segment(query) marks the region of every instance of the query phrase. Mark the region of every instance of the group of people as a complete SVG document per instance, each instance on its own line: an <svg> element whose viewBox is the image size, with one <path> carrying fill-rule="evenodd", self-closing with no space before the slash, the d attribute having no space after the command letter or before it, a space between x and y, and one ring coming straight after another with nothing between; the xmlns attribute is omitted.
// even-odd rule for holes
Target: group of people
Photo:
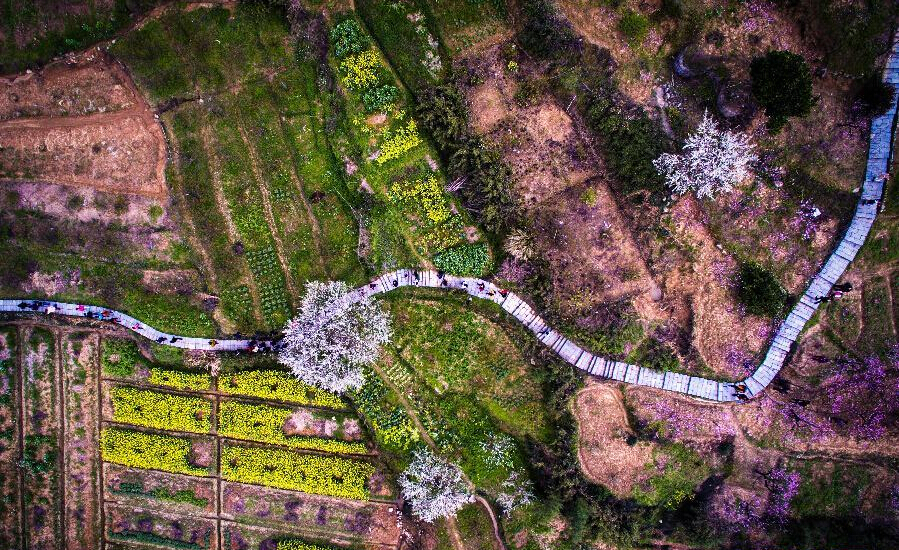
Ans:
<svg viewBox="0 0 899 550"><path fill-rule="evenodd" d="M853 290L853 286L851 282L845 282L847 283L835 284L829 293L823 296L819 296L814 299L814 303L818 304L823 303L827 303L835 299L838 299L847 293Z"/></svg>

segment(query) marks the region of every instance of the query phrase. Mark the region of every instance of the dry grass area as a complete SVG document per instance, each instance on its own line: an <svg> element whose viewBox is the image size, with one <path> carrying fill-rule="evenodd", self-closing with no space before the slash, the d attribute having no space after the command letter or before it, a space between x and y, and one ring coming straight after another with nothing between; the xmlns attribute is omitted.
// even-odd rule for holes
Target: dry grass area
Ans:
<svg viewBox="0 0 899 550"><path fill-rule="evenodd" d="M585 475L592 481L604 485L619 497L628 497L634 489L650 476L646 466L652 460L654 444L640 441L629 446L628 439L633 433L628 424L627 416L619 391L608 385L593 382L575 396L573 403L574 413L579 425L578 440L578 457Z"/></svg>
<svg viewBox="0 0 899 550"><path fill-rule="evenodd" d="M0 86L0 179L46 181L114 192L160 197L166 194L164 169L166 156L164 136L152 113L121 66L104 55L93 51L55 63L37 72L7 79Z"/></svg>
<svg viewBox="0 0 899 550"><path fill-rule="evenodd" d="M534 236L541 255L550 262L554 293L560 311L572 315L583 313L600 304L624 301L633 305L645 319L653 323L663 322L664 316L655 303L659 296L658 287L652 279L630 234L627 224L609 188L608 178L600 162L590 153L570 115L544 92L526 100L515 98L520 81L506 70L502 56L503 44L466 61L472 70L483 76L483 83L467 90L474 128L489 137L502 148L504 160L512 167L514 189L534 224Z"/></svg>

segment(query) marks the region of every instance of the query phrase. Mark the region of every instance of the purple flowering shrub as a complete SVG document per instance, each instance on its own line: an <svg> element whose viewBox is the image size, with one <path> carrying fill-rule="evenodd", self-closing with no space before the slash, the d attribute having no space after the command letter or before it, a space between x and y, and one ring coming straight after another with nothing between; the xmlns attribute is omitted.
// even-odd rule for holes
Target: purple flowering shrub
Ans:
<svg viewBox="0 0 899 550"><path fill-rule="evenodd" d="M899 367L899 346L894 345L885 359L872 355L862 360L850 359L843 359L837 362L835 371L822 382L820 390L825 401L826 411L837 426L853 437L864 440L875 441L884 436L890 426L894 424L899 416L899 379L897 379L897 367Z"/></svg>

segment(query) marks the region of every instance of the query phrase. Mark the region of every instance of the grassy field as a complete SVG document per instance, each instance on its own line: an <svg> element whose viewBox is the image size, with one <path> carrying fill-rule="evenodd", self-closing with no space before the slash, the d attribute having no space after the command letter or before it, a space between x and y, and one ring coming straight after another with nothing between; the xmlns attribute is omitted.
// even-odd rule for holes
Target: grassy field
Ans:
<svg viewBox="0 0 899 550"><path fill-rule="evenodd" d="M15 72L44 63L61 54L85 48L95 43L109 38L154 6L160 0L78 0L61 3L50 0L4 0L0 6L0 74Z"/></svg>

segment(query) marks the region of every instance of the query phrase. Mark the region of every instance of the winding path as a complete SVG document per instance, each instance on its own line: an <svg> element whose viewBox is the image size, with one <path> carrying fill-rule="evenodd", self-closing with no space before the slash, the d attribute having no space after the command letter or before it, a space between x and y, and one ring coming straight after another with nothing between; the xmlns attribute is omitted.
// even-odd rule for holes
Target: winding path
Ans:
<svg viewBox="0 0 899 550"><path fill-rule="evenodd" d="M859 201L852 222L838 245L779 328L762 362L752 374L742 381L731 383L671 372L663 372L594 355L566 338L547 324L533 308L518 296L481 279L443 275L431 270L423 271L405 269L381 275L368 284L353 290L343 299L352 302L407 286L462 290L475 298L493 301L514 317L562 359L579 369L596 376L669 391L717 402L738 402L757 396L778 374L798 337L818 308L815 298L828 294L861 248L876 218L893 152L892 145L896 124L899 77L899 39L893 45L884 72L884 81L893 88L893 100L888 111L872 120L867 167ZM251 341L233 339L217 340L179 336L161 332L128 315L101 307L43 300L9 299L0 301L0 312L20 312L36 311L80 317L91 317L115 322L153 341L178 348L223 351L247 350Z"/></svg>

